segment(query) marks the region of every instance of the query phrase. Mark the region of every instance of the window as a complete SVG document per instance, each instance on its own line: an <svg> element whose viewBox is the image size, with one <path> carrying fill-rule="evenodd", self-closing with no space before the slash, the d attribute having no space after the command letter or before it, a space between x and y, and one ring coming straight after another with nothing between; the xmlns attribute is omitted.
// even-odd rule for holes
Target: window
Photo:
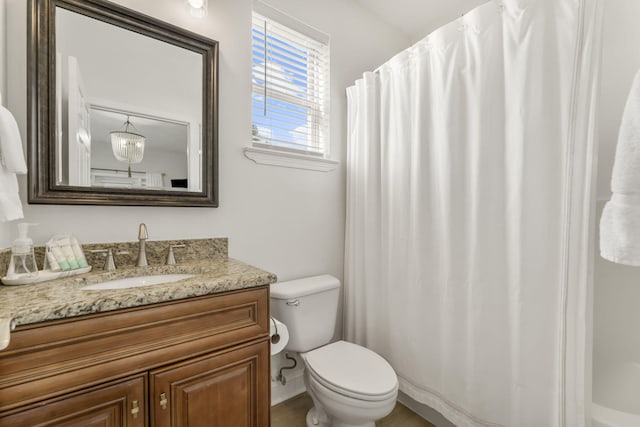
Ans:
<svg viewBox="0 0 640 427"><path fill-rule="evenodd" d="M329 45L327 36L285 15L256 2L254 6L252 30L252 142L255 147L322 157L328 155L329 111Z"/></svg>

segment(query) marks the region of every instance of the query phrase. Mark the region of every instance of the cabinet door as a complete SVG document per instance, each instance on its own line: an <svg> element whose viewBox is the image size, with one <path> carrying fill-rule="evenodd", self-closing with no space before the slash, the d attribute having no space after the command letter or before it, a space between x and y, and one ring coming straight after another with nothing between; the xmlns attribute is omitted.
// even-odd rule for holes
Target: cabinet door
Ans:
<svg viewBox="0 0 640 427"><path fill-rule="evenodd" d="M127 380L96 387L90 388L61 399L53 399L39 404L33 408L5 416L0 416L0 427L30 427L34 426L79 427L144 427L146 423L146 375L131 378Z"/></svg>
<svg viewBox="0 0 640 427"><path fill-rule="evenodd" d="M242 347L235 347L228 351L213 354L150 372L151 397L155 400L151 404L151 423L157 427L269 427L270 395L269 348L268 340L259 343Z"/></svg>

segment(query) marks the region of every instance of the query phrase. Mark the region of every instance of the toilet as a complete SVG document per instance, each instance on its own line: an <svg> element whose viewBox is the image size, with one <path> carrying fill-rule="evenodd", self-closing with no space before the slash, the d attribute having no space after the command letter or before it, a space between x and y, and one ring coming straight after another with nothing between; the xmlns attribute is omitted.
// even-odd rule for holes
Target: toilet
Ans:
<svg viewBox="0 0 640 427"><path fill-rule="evenodd" d="M394 370L384 358L367 348L344 341L330 342L334 333L340 289L340 281L331 275L323 275L272 284L270 288L271 314L287 326L289 333L289 341L284 349L299 353L305 365L304 379L307 390L315 405L307 414L306 423L308 427L375 427L375 421L388 415L394 408L398 392L398 381Z"/></svg>

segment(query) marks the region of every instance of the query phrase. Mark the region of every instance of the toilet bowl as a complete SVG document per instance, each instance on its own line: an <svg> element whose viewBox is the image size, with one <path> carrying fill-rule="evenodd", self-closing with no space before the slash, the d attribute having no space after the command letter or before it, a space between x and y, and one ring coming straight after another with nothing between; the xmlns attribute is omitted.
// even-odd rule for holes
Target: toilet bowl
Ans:
<svg viewBox="0 0 640 427"><path fill-rule="evenodd" d="M301 355L306 367L305 376L305 385L314 402L314 408L307 416L307 426L321 426L320 420L327 426L340 427L355 426L364 427L375 426L375 421L388 415L394 408L398 392L397 376L390 365L380 356L368 349L345 341L338 341Z"/></svg>
<svg viewBox="0 0 640 427"><path fill-rule="evenodd" d="M289 328L289 341L285 349L299 352L305 365L304 382L315 406L307 413L307 427L375 427L375 421L389 414L394 408L398 391L397 377L393 369L384 358L367 348L344 341L329 343L334 332L340 282L332 276L325 275L285 282L271 284L271 312Z"/></svg>

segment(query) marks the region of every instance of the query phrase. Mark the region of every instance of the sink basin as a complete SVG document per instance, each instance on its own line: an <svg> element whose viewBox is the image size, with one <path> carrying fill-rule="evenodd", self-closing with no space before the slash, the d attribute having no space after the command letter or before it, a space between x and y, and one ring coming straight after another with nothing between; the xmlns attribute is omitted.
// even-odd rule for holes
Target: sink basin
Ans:
<svg viewBox="0 0 640 427"><path fill-rule="evenodd" d="M88 285L81 287L82 290L98 290L119 289L123 289L162 284L174 282L196 276L193 274L162 274L160 275L151 275L134 277L109 281Z"/></svg>

